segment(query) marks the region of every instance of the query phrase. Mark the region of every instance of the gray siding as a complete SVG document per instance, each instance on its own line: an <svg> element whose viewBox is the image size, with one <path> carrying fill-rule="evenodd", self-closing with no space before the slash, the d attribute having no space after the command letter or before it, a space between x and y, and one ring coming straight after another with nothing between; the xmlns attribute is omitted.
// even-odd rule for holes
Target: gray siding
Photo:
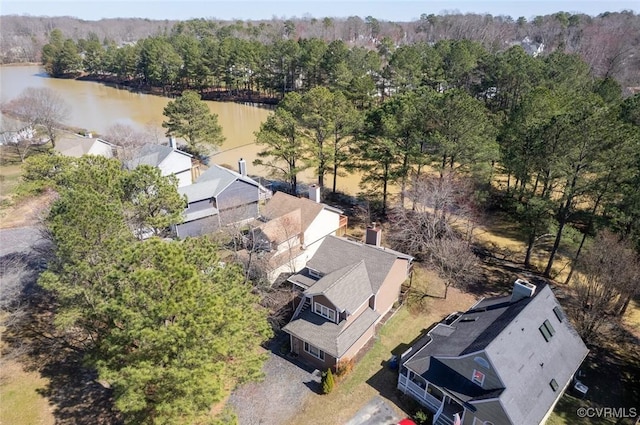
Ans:
<svg viewBox="0 0 640 425"><path fill-rule="evenodd" d="M255 203L247 204L223 210L220 211L220 219L223 225L239 222L250 219L258 217L258 204L256 201Z"/></svg>
<svg viewBox="0 0 640 425"><path fill-rule="evenodd" d="M188 206L185 211L186 214L197 212L211 207L214 206L212 200L210 199L204 199L206 200L196 201L198 202L189 203Z"/></svg>
<svg viewBox="0 0 640 425"><path fill-rule="evenodd" d="M475 361L475 357L480 357L489 362L484 352L461 358L442 358L438 356L437 357L440 361L463 376L471 382L474 369L483 373L485 377L482 388L487 389L496 389L503 388L501 381L490 363L490 369L485 368Z"/></svg>
<svg viewBox="0 0 640 425"><path fill-rule="evenodd" d="M213 232L219 228L218 223L218 217L219 216L215 215L185 223L180 224L176 226L176 231L179 238L193 237L200 236L204 234Z"/></svg>
<svg viewBox="0 0 640 425"><path fill-rule="evenodd" d="M217 198L217 207L222 210L248 204L257 203L259 200L259 195L257 187L241 180L236 180L219 194Z"/></svg>
<svg viewBox="0 0 640 425"><path fill-rule="evenodd" d="M471 403L477 410L474 412L467 408L464 419L464 425L473 425L473 418L476 417L482 421L490 422L496 425L514 425L512 421L509 420L500 402L497 400L485 401L476 403L472 402Z"/></svg>

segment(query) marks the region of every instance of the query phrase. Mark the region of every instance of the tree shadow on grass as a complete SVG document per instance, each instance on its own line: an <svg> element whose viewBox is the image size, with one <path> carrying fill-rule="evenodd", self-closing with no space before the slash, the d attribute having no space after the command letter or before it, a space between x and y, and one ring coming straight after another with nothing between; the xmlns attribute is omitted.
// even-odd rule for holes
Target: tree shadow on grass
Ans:
<svg viewBox="0 0 640 425"><path fill-rule="evenodd" d="M52 296L37 285L37 279L43 268L42 253L35 251L25 253L11 253L0 257L3 286L7 279L17 279L12 294L13 298L7 307L9 314L5 322L6 328L2 335L5 345L3 355L16 357L26 371L37 372L49 381L46 387L38 391L54 407L53 412L57 424L121 424L122 420L113 407L112 391L98 384L96 372L82 365L83 353L68 344L54 325L53 321L55 308Z"/></svg>

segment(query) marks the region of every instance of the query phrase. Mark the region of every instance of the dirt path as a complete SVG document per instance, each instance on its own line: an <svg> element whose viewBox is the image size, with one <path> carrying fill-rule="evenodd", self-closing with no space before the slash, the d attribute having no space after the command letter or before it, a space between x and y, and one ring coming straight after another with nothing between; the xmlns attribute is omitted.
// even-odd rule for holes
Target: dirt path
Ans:
<svg viewBox="0 0 640 425"><path fill-rule="evenodd" d="M39 224L44 216L48 211L49 207L55 196L52 191L41 196L27 199L9 207L0 209L0 229L5 229L35 226Z"/></svg>

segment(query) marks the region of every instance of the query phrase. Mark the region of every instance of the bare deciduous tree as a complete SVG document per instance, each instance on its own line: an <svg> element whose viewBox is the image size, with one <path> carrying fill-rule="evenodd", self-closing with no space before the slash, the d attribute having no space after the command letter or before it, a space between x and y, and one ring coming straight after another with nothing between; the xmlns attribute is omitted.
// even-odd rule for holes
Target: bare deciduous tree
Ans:
<svg viewBox="0 0 640 425"><path fill-rule="evenodd" d="M577 330L585 340L596 335L603 325L609 322L615 322L624 314L631 299L640 292L640 259L629 243L621 240L614 234L604 230L598 234L590 247L578 261L578 273L574 273L572 281L575 288L577 304L573 310Z"/></svg>
<svg viewBox="0 0 640 425"><path fill-rule="evenodd" d="M7 103L5 110L30 126L42 128L54 147L57 137L57 130L68 117L70 112L69 106L59 94L53 90L45 87L40 88L28 87L16 98Z"/></svg>
<svg viewBox="0 0 640 425"><path fill-rule="evenodd" d="M153 143L153 136L147 133L136 130L133 126L119 123L111 126L107 129L105 136L108 141L118 146L117 153L119 159L125 161L134 159L139 149L146 144Z"/></svg>
<svg viewBox="0 0 640 425"><path fill-rule="evenodd" d="M479 262L471 248L471 238L477 222L477 210L472 202L473 196L471 185L465 180L450 172L441 177L433 176L425 176L415 179L406 196L413 205L411 210L399 206L393 209L391 215L392 229L389 238L395 248L412 255L425 262L438 273L445 283L445 298L450 285L463 286L475 280L479 273L478 266Z"/></svg>
<svg viewBox="0 0 640 425"><path fill-rule="evenodd" d="M14 120L8 119L2 119L2 128L0 128L0 141L5 145L14 147L22 162L24 162L28 154L33 147L37 145L39 140L35 131L32 126L24 126L24 124Z"/></svg>

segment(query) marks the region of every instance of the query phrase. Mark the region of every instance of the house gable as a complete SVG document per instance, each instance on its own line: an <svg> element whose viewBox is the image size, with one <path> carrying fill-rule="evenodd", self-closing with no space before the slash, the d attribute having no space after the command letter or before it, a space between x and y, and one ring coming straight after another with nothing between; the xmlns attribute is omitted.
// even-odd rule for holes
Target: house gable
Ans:
<svg viewBox="0 0 640 425"><path fill-rule="evenodd" d="M325 298L340 312L345 312L348 314L352 314L368 301L373 294L371 286L363 259L357 263L344 267L326 275L305 291L305 295L310 296L316 296L321 295Z"/></svg>
<svg viewBox="0 0 640 425"><path fill-rule="evenodd" d="M512 400L505 406L514 423L528 424L541 423L549 409L561 394L563 389L570 381L589 351L567 319L560 321L554 312L554 308L561 309L549 286L543 286L533 299L530 305L519 314L486 348L487 355L497 367L505 386L504 400ZM539 328L548 319L555 332L547 342ZM549 386L553 378L561 387L555 391Z"/></svg>
<svg viewBox="0 0 640 425"><path fill-rule="evenodd" d="M539 424L553 407L586 355L588 350L578 335L561 313L559 304L548 285L541 283L537 287L527 283L531 295L515 297L518 284L514 285L514 296L483 300L466 312L453 314L436 326L401 358L403 375L399 379L399 388L407 392L407 370L418 375L427 382L441 388L461 402L473 405L485 403L473 416L486 421L524 425ZM553 329L551 336L541 333L540 328L546 320ZM497 398L499 403L488 404L486 400ZM553 379L558 385L554 390L550 384Z"/></svg>

